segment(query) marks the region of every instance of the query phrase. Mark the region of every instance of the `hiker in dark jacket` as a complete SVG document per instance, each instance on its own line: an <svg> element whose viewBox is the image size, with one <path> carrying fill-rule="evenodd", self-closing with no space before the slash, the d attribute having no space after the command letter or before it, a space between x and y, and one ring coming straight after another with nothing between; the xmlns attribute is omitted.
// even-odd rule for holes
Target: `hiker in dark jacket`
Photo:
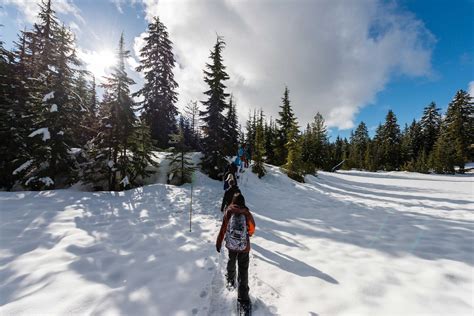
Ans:
<svg viewBox="0 0 474 316"><path fill-rule="evenodd" d="M238 300L245 310L250 307L250 303L248 281L249 253L250 249L250 237L255 233L255 222L250 210L246 207L244 198L242 194L238 193L233 196L231 205L226 209L222 224L216 243L216 250L220 252L223 240L226 239L226 247L229 253L229 260L227 266L227 282L229 286L235 287L236 265L236 260L238 263L238 279L239 283L238 294ZM239 242L235 244L237 232L232 226L243 219L245 223L243 231L245 233L240 238Z"/></svg>
<svg viewBox="0 0 474 316"><path fill-rule="evenodd" d="M238 193L242 193L241 192L239 188L236 184L236 182L232 179L230 179L228 183L229 183L229 188L225 191L221 206L221 212L223 213L226 208L232 203L232 201L234 194Z"/></svg>
<svg viewBox="0 0 474 316"><path fill-rule="evenodd" d="M223 178L224 180L224 190L227 190L229 187L229 180L233 179L236 185L237 183L237 178L236 174L238 170L238 168L237 166L233 161L228 167L226 172L225 173Z"/></svg>

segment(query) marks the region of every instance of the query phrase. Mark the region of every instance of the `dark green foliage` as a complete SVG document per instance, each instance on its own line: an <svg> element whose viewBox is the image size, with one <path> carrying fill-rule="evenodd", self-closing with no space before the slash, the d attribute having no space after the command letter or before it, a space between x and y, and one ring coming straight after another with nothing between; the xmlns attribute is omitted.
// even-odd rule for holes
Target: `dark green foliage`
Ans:
<svg viewBox="0 0 474 316"><path fill-rule="evenodd" d="M433 161L434 167L437 172L450 173L454 173L454 166L459 166L459 173L464 173L465 162L473 158L472 149L474 142L474 111L472 98L466 91L459 90L449 105L446 116L441 129L441 134L436 143L433 155Z"/></svg>
<svg viewBox="0 0 474 316"><path fill-rule="evenodd" d="M139 152L145 149L139 147L134 140L134 135L146 137L144 134L136 134L136 124L137 120L133 111L134 102L131 97L129 86L135 82L127 75L125 68L125 59L129 56L130 52L125 49L124 39L122 33L119 43L119 48L117 52L117 57L118 63L110 76L106 78L106 82L102 86L105 90L104 99L101 106L100 115L100 121L98 129L99 133L89 144L89 155L91 159L85 172L87 182L90 182L97 186L104 185L102 182L105 178L109 190L127 189L133 185L132 180L136 178L138 174L143 174L141 165L143 157L133 160L134 153L133 150L139 150L138 155L143 155ZM146 146L147 150L151 150L151 146ZM136 167L134 163L138 164Z"/></svg>
<svg viewBox="0 0 474 316"><path fill-rule="evenodd" d="M197 101L190 101L187 105L185 109L185 119L189 124L190 136L186 143L194 150L200 150L199 138L199 134L198 130L199 126L199 110ZM186 132L185 137L186 139Z"/></svg>
<svg viewBox="0 0 474 316"><path fill-rule="evenodd" d="M295 123L290 129L287 136L288 141L285 145L286 150L288 153L285 165L283 166L288 176L294 180L300 182L304 182L305 167L304 163L302 159L302 149L301 138L298 134L298 129Z"/></svg>
<svg viewBox="0 0 474 316"><path fill-rule="evenodd" d="M175 60L172 48L172 43L169 39L167 30L165 25L160 21L158 17L154 17L153 22L148 25L148 33L145 39L145 44L140 51L140 65L136 70L144 73L145 81L143 88L136 93L137 96L143 96L144 100L139 103L139 108L143 110L142 116L145 121L151 128L151 135L159 148L167 148L170 135L176 131L176 117L178 113L175 104L177 100L177 92L174 90L179 86L174 79L173 69L175 65Z"/></svg>
<svg viewBox="0 0 474 316"><path fill-rule="evenodd" d="M381 147L382 151L381 162L383 169L389 171L398 169L400 165L400 146L401 138L400 129L395 115L392 110L389 110L387 114L385 124L383 125L381 141Z"/></svg>
<svg viewBox="0 0 474 316"><path fill-rule="evenodd" d="M265 150L264 141L265 143L264 135L263 112L261 109L259 116L256 126L255 143L251 144L253 151L252 157L253 161L252 172L256 173L260 179L262 177L266 174L266 171L263 162L263 158L265 154Z"/></svg>
<svg viewBox="0 0 474 316"><path fill-rule="evenodd" d="M225 43L221 37L218 37L210 55L211 63L206 64L205 76L204 80L209 89L203 93L207 96L207 100L202 102L206 110L200 112L204 125L202 126L204 135L202 141L203 156L201 162L202 170L213 179L220 179L227 162L225 155L225 146L222 137L225 133L224 123L225 119L223 111L229 108L225 99L230 95L225 92L225 88L224 81L230 79L224 69L222 53Z"/></svg>
<svg viewBox="0 0 474 316"><path fill-rule="evenodd" d="M239 135L238 134L238 122L236 110L236 105L232 95L229 102L228 111L224 123L224 154L227 156L232 156L236 155L238 148L238 143L239 145L238 139Z"/></svg>
<svg viewBox="0 0 474 316"><path fill-rule="evenodd" d="M278 125L276 138L275 145L275 157L274 162L276 165L280 165L284 164L287 157L288 153L286 146L288 142L289 138L289 134L293 132L294 127L298 128L296 125L296 119L290 104L289 95L289 90L286 86L282 100L281 110L279 113L279 117L276 121Z"/></svg>
<svg viewBox="0 0 474 316"><path fill-rule="evenodd" d="M441 116L439 112L441 109L437 108L435 103L431 102L429 105L424 108L423 115L420 122L421 131L422 135L423 149L428 155L432 150L437 139L439 135L441 123Z"/></svg>
<svg viewBox="0 0 474 316"><path fill-rule="evenodd" d="M192 180L192 176L195 170L194 166L190 159L189 155L187 154L191 148L187 145L186 145L184 129L183 128L183 124L179 124L178 133L171 136L172 139L171 142L174 145L172 153L167 157L170 161L170 166L168 179L171 184L181 185L185 183L190 183Z"/></svg>
<svg viewBox="0 0 474 316"><path fill-rule="evenodd" d="M367 127L365 123L361 122L358 126L355 131L351 136L350 142L351 146L351 150L349 154L349 161L351 166L355 168L362 169L367 169L365 161L365 157L369 140L369 137Z"/></svg>

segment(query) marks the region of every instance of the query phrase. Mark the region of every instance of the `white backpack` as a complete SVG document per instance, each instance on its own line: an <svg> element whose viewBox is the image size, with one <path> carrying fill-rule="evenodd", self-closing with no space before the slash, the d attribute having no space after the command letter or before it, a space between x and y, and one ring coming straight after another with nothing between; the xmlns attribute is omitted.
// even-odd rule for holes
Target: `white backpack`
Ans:
<svg viewBox="0 0 474 316"><path fill-rule="evenodd" d="M244 251L247 247L248 237L246 217L244 214L233 214L230 219L229 223L227 227L226 235L226 246L229 250L236 251Z"/></svg>

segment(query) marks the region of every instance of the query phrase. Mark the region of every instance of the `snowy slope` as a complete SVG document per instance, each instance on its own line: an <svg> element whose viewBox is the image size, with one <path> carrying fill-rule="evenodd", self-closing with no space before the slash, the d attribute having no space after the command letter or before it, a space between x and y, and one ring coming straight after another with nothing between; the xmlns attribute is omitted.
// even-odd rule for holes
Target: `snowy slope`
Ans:
<svg viewBox="0 0 474 316"><path fill-rule="evenodd" d="M269 167L269 174L260 180L249 171L241 175L240 186L255 217L257 229L252 246L249 280L256 315L473 315L473 285L474 178L470 176L438 176L409 173L366 173L360 172L320 173L318 177L307 177L305 184L294 183L274 167ZM193 194L193 230L189 232L190 185L179 187L155 184L124 192L78 192L70 190L35 192L0 193L0 315L39 313L53 315L77 314L114 315L226 315L234 313L236 293L224 288L225 253L217 254L214 245L221 217L218 210L223 191L220 183L198 173Z"/></svg>

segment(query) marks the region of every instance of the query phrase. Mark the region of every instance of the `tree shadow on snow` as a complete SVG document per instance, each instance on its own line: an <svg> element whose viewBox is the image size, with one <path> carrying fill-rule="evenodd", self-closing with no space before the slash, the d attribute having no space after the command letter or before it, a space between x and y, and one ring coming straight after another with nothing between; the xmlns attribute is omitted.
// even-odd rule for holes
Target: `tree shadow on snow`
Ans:
<svg viewBox="0 0 474 316"><path fill-rule="evenodd" d="M252 249L258 253L253 255L259 259L263 261L276 266L281 269L299 276L306 277L316 277L333 284L339 284L339 282L330 276L315 268L291 256L277 252L279 251L273 252L269 251L253 243Z"/></svg>

